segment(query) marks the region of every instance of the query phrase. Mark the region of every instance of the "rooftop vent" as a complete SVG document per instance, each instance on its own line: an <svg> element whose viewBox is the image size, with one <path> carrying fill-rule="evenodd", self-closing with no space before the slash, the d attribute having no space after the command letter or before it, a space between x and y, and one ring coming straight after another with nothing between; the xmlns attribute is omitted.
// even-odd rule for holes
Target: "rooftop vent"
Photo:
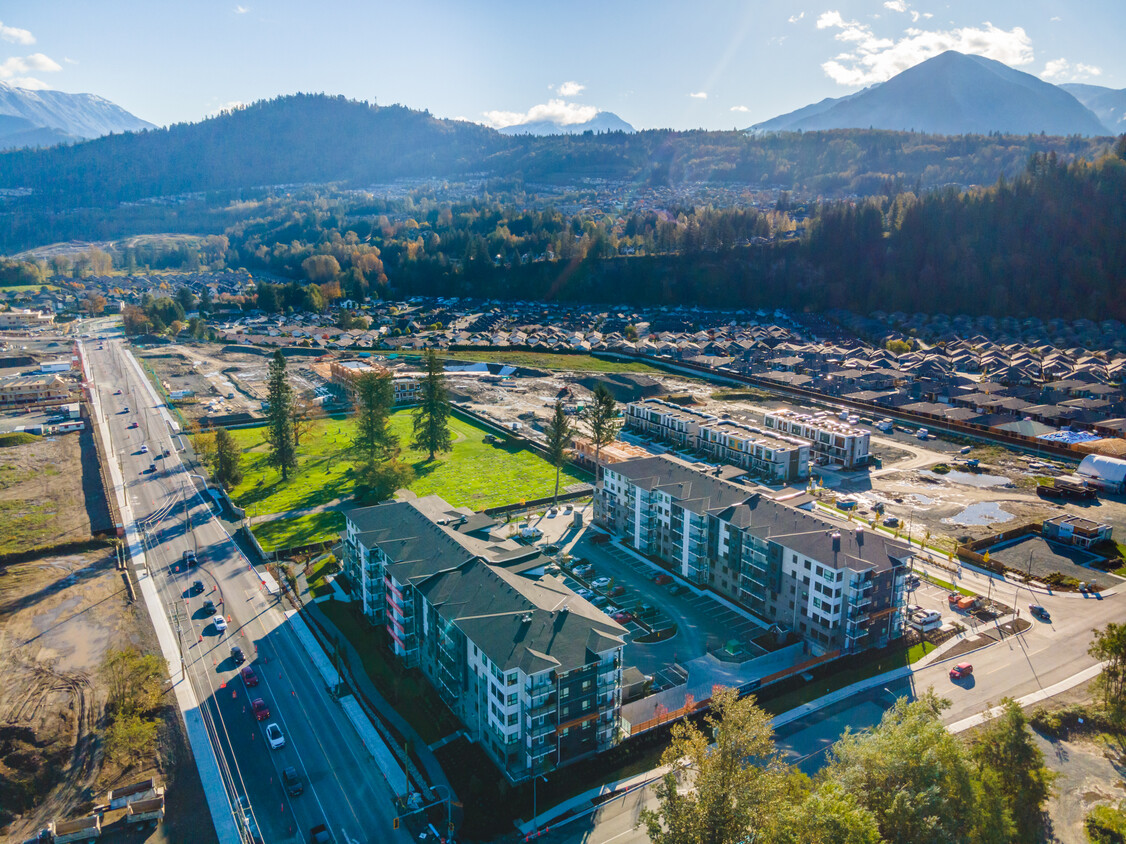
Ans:
<svg viewBox="0 0 1126 844"><path fill-rule="evenodd" d="M524 613L521 617L521 623L527 624L531 622L533 617L532 613L528 612L529 613Z"/></svg>

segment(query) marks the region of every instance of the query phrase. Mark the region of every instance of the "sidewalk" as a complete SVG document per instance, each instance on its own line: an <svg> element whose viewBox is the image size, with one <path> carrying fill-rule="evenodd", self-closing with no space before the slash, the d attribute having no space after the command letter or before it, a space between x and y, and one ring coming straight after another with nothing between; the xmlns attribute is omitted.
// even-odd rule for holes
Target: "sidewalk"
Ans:
<svg viewBox="0 0 1126 844"><path fill-rule="evenodd" d="M317 604L309 601L302 608L316 618L317 622L340 644L340 655L347 665L351 676L362 694L378 711L379 716L410 743L413 753L422 765L431 787L442 786L450 793L455 825L460 825L461 817L456 795L445 773L435 755L415 730L378 691L363 668L363 661L353 645L321 610Z"/></svg>

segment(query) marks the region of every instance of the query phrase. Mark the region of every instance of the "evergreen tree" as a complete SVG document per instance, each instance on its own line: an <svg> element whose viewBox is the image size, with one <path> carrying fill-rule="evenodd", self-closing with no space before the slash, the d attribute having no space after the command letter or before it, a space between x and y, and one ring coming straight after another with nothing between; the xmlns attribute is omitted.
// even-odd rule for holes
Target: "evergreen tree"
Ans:
<svg viewBox="0 0 1126 844"><path fill-rule="evenodd" d="M556 469L554 497L553 503L557 505L561 470L568 460L567 449L569 447L573 431L571 423L564 410L562 402L557 400L555 404L553 416L545 431L548 456L548 460Z"/></svg>
<svg viewBox="0 0 1126 844"><path fill-rule="evenodd" d="M226 428L219 428L215 431L214 446L214 478L225 489L229 491L239 484L243 480L242 459L242 453Z"/></svg>
<svg viewBox="0 0 1126 844"><path fill-rule="evenodd" d="M356 400L357 410L355 434L353 444L362 456L364 462L372 463L394 454L399 440L389 429L389 418L394 402L394 389L390 373L385 371L381 373L372 372L361 375L356 381Z"/></svg>
<svg viewBox="0 0 1126 844"><path fill-rule="evenodd" d="M421 386L421 402L414 412L412 447L429 453L428 460L433 461L437 453L449 451L453 447L449 427L450 405L443 367L434 350L430 349L426 354L426 366L427 372Z"/></svg>
<svg viewBox="0 0 1126 844"><path fill-rule="evenodd" d="M582 418L587 426L591 440L595 447L596 455L595 459L596 463L595 476L597 481L601 474L600 464L600 455L601 447L614 442L618 431L616 402L605 383L600 381L596 384L591 402L583 411Z"/></svg>
<svg viewBox="0 0 1126 844"><path fill-rule="evenodd" d="M283 482L288 480L290 471L296 469L297 460L293 420L294 392L287 375L285 358L279 349L274 355L269 366L267 375L268 403L266 437L269 448L269 463L281 472Z"/></svg>

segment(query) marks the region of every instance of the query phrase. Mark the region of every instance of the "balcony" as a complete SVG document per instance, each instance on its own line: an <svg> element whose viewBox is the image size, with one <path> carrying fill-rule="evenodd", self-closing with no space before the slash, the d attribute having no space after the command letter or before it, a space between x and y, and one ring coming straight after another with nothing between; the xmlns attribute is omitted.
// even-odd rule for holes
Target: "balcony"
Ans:
<svg viewBox="0 0 1126 844"><path fill-rule="evenodd" d="M555 733L556 728L551 718L545 719L543 723L531 726L526 733L534 739L540 738Z"/></svg>
<svg viewBox="0 0 1126 844"><path fill-rule="evenodd" d="M555 714L557 706L556 696L552 695L544 701L536 704L528 709L526 714L530 719L535 719L545 715Z"/></svg>

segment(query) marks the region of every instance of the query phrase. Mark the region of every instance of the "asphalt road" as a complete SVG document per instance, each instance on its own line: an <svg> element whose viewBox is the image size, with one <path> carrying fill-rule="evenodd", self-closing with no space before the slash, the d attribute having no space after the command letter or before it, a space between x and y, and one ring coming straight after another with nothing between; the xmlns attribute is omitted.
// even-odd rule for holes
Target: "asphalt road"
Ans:
<svg viewBox="0 0 1126 844"><path fill-rule="evenodd" d="M288 625L281 605L264 591L257 575L219 524L179 460L170 429L119 342L106 339L101 351L97 339L87 343L91 377L100 397L135 519L145 524L146 560L174 629L179 633L187 673L202 707L221 766L238 795L248 797L254 820L266 842L306 841L310 827L326 821L340 844L410 840L405 830L393 831L394 811L390 789ZM231 655L231 645L239 645L261 682L254 689L246 689ZM294 765L305 779L305 793L291 799L279 782L282 769ZM267 723L278 723L285 737L285 746L271 750L264 735ZM214 616L204 615L204 600L211 600L230 626L225 633L216 629ZM251 700L261 697L270 708L270 717L260 724L251 713ZM186 550L198 552L198 566L187 569L181 561ZM196 594L191 587L195 580L203 581L203 592Z"/></svg>

